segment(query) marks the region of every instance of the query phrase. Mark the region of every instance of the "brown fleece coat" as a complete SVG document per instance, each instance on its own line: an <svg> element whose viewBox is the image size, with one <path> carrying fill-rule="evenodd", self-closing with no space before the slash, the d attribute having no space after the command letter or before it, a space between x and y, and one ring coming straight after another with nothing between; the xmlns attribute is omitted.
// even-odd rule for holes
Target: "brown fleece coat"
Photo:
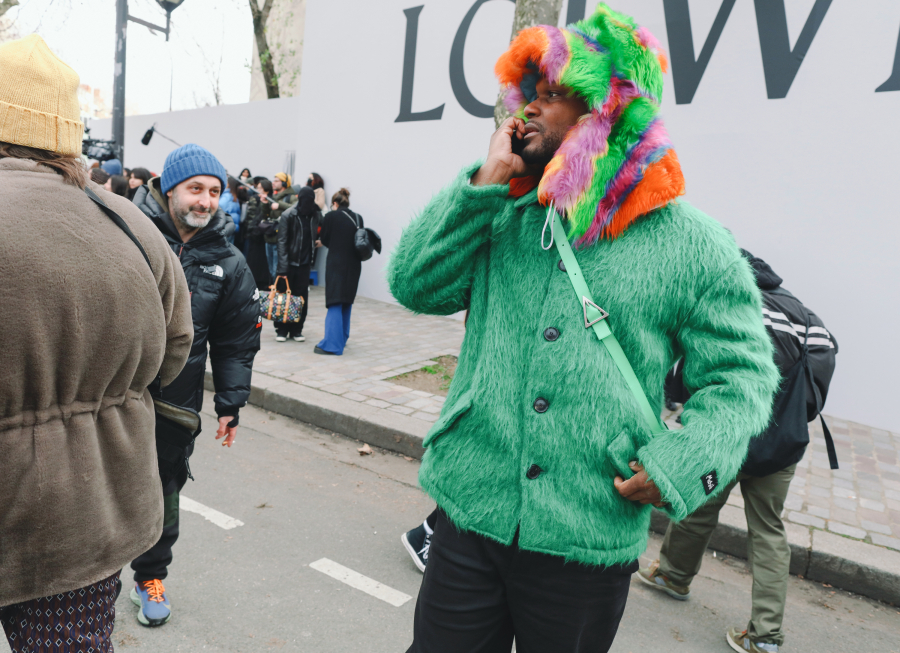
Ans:
<svg viewBox="0 0 900 653"><path fill-rule="evenodd" d="M154 225L130 201L90 185L125 221L148 253L153 273L134 244L80 189L65 183L59 174L32 161L2 158L0 162L0 409L0 606L77 589L109 576L156 543L162 530L163 504L155 454L154 409L147 388L160 370L164 386L176 377L187 358L193 335L189 292L179 262Z"/></svg>

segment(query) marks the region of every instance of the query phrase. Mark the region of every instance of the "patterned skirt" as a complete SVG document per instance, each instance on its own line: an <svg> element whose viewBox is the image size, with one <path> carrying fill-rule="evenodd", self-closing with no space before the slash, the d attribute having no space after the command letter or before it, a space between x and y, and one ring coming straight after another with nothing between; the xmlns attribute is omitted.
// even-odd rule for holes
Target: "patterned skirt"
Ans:
<svg viewBox="0 0 900 653"><path fill-rule="evenodd" d="M86 587L56 595L0 607L0 618L11 649L13 653L31 653L37 651L44 653L82 652L89 653L113 653L112 637L115 615L115 605L121 586L118 573Z"/></svg>

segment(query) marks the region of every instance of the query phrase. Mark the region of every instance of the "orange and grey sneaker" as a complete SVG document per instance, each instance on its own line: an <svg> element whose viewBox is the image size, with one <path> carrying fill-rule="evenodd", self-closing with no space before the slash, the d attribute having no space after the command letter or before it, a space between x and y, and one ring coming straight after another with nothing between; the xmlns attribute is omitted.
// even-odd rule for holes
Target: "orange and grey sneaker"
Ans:
<svg viewBox="0 0 900 653"><path fill-rule="evenodd" d="M132 590L130 597L133 603L140 607L137 617L139 623L148 627L154 627L162 625L168 621L171 615L171 610L162 581L158 579L138 582Z"/></svg>
<svg viewBox="0 0 900 653"><path fill-rule="evenodd" d="M778 645L773 643L754 642L749 639L746 629L742 631L737 628L730 628L726 634L726 641L733 650L744 653L746 652L755 653L777 653L779 649Z"/></svg>
<svg viewBox="0 0 900 653"><path fill-rule="evenodd" d="M690 595L690 587L677 585L673 583L666 577L659 573L659 560L654 560L648 567L639 569L637 573L640 580L646 584L654 588L664 592L675 599L683 601L688 599Z"/></svg>

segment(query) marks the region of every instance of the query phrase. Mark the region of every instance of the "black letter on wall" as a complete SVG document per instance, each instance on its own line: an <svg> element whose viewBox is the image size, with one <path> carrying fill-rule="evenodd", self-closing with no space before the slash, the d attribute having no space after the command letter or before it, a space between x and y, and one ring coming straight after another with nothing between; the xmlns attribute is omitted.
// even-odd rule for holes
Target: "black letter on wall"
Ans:
<svg viewBox="0 0 900 653"><path fill-rule="evenodd" d="M893 68L893 71L889 79L876 89L876 92L881 92L896 91L900 90L900 39L898 39Z"/></svg>
<svg viewBox="0 0 900 653"><path fill-rule="evenodd" d="M464 53L465 43L470 26L478 10L487 0L477 0L465 16L455 36L451 49L449 71L452 89L457 100L464 110L476 117L483 118L494 118L494 105L485 104L476 99L469 89L465 78L464 67ZM514 4L516 0L511 0Z"/></svg>
<svg viewBox="0 0 900 653"><path fill-rule="evenodd" d="M401 93L400 112L395 122L421 121L432 120L441 120L444 104L431 110L417 113L412 113L412 104L418 24L419 15L424 5L403 10L407 20Z"/></svg>
<svg viewBox="0 0 900 653"><path fill-rule="evenodd" d="M800 34L793 51L790 45L784 0L754 0L768 99L780 99L786 96L804 58L823 20L832 0L817 0Z"/></svg>
<svg viewBox="0 0 900 653"><path fill-rule="evenodd" d="M677 104L689 104L692 100L734 5L736 0L723 0L708 36L698 58L694 60L694 48L688 0L664 0L664 6L674 85Z"/></svg>
<svg viewBox="0 0 900 653"><path fill-rule="evenodd" d="M586 10L586 0L570 0L567 8L566 23L568 25L582 20L585 18Z"/></svg>

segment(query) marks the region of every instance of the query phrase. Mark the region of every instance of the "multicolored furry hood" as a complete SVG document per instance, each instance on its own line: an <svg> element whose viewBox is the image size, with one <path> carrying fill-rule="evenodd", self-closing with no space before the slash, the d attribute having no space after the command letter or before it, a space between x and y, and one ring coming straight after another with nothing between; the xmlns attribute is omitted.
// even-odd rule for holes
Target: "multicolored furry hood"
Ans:
<svg viewBox="0 0 900 653"><path fill-rule="evenodd" d="M514 115L524 118L524 109L535 97L535 85L539 75L551 83L568 86L587 102L591 110L569 132L552 160L546 167L537 189L540 202L564 210L569 224L569 235L578 247L593 244L600 238L615 239L638 217L664 205L684 193L684 181L678 161L659 114L666 60L657 39L645 28L637 26L633 19L601 3L591 17L562 29L543 25L522 30L496 64L495 73L506 90L505 104Z"/></svg>

